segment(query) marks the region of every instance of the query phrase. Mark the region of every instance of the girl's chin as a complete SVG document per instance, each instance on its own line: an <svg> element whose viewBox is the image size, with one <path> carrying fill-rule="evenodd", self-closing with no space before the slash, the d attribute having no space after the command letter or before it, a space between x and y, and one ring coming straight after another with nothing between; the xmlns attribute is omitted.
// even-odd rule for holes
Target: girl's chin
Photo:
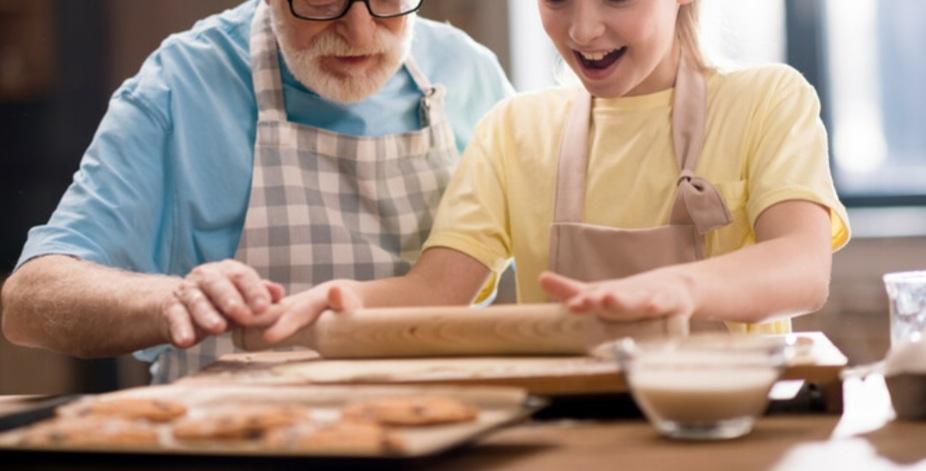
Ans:
<svg viewBox="0 0 926 471"><path fill-rule="evenodd" d="M597 98L603 98L607 99L612 98L618 98L626 95L628 92L622 84L618 83L614 80L611 80L603 83L599 81L589 81L585 78L581 78L584 87L591 95Z"/></svg>
<svg viewBox="0 0 926 471"><path fill-rule="evenodd" d="M617 66L622 61L618 61L605 69L594 69L585 67L580 63L571 64L573 71L591 95L601 98L616 98L624 95L627 91L624 85L620 83L620 75L617 70Z"/></svg>

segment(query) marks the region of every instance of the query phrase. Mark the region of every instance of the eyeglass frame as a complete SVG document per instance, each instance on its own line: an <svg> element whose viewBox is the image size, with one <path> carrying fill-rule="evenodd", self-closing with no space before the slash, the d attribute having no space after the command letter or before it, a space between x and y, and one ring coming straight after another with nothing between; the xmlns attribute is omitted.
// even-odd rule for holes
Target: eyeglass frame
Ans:
<svg viewBox="0 0 926 471"><path fill-rule="evenodd" d="M402 13L391 15L379 15L374 13L370 4L370 0L348 0L344 10L336 16L329 18L314 18L302 16L296 12L293 2L295 0L288 0L291 14L296 18L308 21L332 21L340 19L346 16L356 2L361 2L365 4L368 12L373 18L384 19L396 18L417 12L422 6L425 0L418 0L417 6L411 10Z"/></svg>

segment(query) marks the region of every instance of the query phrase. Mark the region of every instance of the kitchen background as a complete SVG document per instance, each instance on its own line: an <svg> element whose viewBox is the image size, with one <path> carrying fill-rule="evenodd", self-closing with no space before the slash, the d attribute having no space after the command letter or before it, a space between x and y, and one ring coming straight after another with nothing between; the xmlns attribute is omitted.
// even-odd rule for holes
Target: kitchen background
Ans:
<svg viewBox="0 0 926 471"><path fill-rule="evenodd" d="M731 63L788 62L800 70L818 88L831 138L832 166L841 196L849 207L855 237L847 248L835 255L830 301L821 312L795 320L797 330L823 330L857 364L881 358L888 347L887 303L880 277L884 272L926 268L926 133L922 123L926 102L926 62L919 51L926 40L926 1L907 0L704 0L707 44L715 56ZM196 19L237 5L239 0L0 0L0 194L5 222L0 230L0 283L13 267L30 226L45 222L69 182L107 104L108 96L138 69L145 57L170 33L188 29ZM420 15L456 25L493 50L520 92L540 88L569 79L539 26L534 0L427 0ZM146 383L146 366L128 356L114 359L79 360L44 351L14 347L0 337L0 394L93 392Z"/></svg>

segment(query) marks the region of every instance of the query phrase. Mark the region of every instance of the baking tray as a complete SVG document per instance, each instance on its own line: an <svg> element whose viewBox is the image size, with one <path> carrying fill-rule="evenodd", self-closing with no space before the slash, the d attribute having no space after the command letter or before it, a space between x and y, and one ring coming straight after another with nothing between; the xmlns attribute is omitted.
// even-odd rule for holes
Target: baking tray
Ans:
<svg viewBox="0 0 926 471"><path fill-rule="evenodd" d="M525 419L545 405L545 400L528 395L522 390L514 388L485 388L382 386L273 386L251 385L187 385L175 384L131 389L92 397L99 399L132 397L157 398L178 400L193 408L211 404L247 403L303 405L322 412L334 410L350 402L387 396L426 395L450 396L467 402L477 407L480 411L476 421L466 423L390 429L405 444L401 450L377 453L336 453L319 451L271 450L240 444L221 446L213 442L207 445L186 445L178 447L121 446L117 447L24 446L17 443L23 427L52 416L55 408L76 397L60 398L29 409L0 417L0 454L20 460L41 456L45 460L59 456L64 459L79 458L123 457L134 461L144 456L170 460L188 457L255 460L277 459L289 461L318 460L333 463L342 461L371 462L418 460L434 457L454 448L465 445L499 428Z"/></svg>
<svg viewBox="0 0 926 471"><path fill-rule="evenodd" d="M61 396L34 396L18 402L23 407L18 407L13 411L5 413L0 413L0 432L4 432L10 430L20 427L26 426L39 421L51 418L55 415L56 408L83 397L80 395L63 395Z"/></svg>

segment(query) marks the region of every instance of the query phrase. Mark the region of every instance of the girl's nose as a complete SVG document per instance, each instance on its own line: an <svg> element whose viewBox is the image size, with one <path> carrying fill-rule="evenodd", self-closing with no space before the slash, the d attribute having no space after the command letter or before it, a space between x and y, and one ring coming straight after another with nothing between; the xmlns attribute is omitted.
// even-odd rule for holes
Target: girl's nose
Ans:
<svg viewBox="0 0 926 471"><path fill-rule="evenodd" d="M604 24L601 20L601 13L598 9L598 0L575 0L572 11L571 25L569 31L570 38L578 45L586 45L591 43L603 34L605 29Z"/></svg>
<svg viewBox="0 0 926 471"><path fill-rule="evenodd" d="M354 2L348 12L347 15L338 20L338 26L337 31L353 48L360 49L369 49L373 44L375 35L376 19L371 16L364 2Z"/></svg>

